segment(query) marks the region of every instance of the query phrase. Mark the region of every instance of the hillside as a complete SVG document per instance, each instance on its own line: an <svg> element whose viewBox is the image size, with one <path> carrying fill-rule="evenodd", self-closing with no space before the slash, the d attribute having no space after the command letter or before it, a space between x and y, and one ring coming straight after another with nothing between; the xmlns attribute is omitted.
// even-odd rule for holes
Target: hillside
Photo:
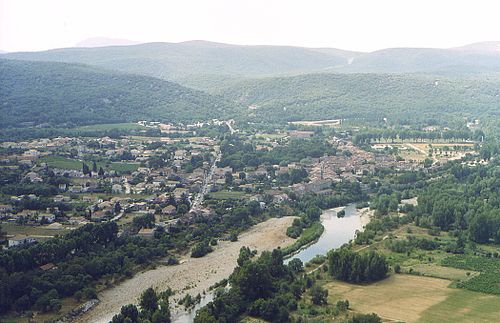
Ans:
<svg viewBox="0 0 500 323"><path fill-rule="evenodd" d="M232 112L232 107L220 98L186 88L177 84L149 77L100 70L91 67L61 63L18 61L0 59L0 111L2 115L0 126L18 126L27 123L34 125L46 123L55 124L88 124L133 121L144 119L175 121L204 120L208 118L219 117Z"/></svg>
<svg viewBox="0 0 500 323"><path fill-rule="evenodd" d="M81 63L125 72L151 76L180 83L198 89L211 90L234 79L276 76L286 76L311 73L408 73L428 74L446 76L468 76L500 73L500 52L493 50L499 43L490 42L467 45L461 48L443 49L421 48L389 48L368 53L364 53L328 48L307 48L287 46L252 46L234 45L201 41L190 41L178 43L149 43L127 46L117 46L90 48L67 48L38 52L7 53L5 58L14 59L76 63Z"/></svg>
<svg viewBox="0 0 500 323"><path fill-rule="evenodd" d="M257 76L290 74L329 69L347 63L346 56L350 56L349 52L339 51L327 51L296 47L278 46L244 46L198 41L177 43L150 43L131 46L122 46L91 48L72 48L51 50L42 52L16 53L8 54L5 58L78 63L82 63L112 69L157 77L169 80L183 79L188 85L190 77L196 80L203 76Z"/></svg>
<svg viewBox="0 0 500 323"><path fill-rule="evenodd" d="M488 50L470 50L448 49L416 48L390 48L359 55L353 58L350 63L337 69L338 72L355 73L411 73L445 75L471 75L483 73L496 73L500 72L500 52L496 52Z"/></svg>
<svg viewBox="0 0 500 323"><path fill-rule="evenodd" d="M500 116L500 80L483 81L472 79L464 80L406 75L378 74L311 74L292 77L282 77L243 81L218 92L231 100L247 107L253 105L253 112L257 119L278 120L283 121L340 118L360 118L370 120L386 118L396 118L418 120L434 118L435 119L490 116Z"/></svg>

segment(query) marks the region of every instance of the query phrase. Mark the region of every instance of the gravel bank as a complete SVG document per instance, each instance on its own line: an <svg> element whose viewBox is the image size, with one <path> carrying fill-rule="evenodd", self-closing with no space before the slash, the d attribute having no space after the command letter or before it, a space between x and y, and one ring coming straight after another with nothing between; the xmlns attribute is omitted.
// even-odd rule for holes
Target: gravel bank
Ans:
<svg viewBox="0 0 500 323"><path fill-rule="evenodd" d="M273 218L258 224L240 235L237 242L221 241L213 252L201 258L186 258L181 260L181 264L173 266L162 266L155 269L138 273L134 277L104 291L99 294L100 303L87 313L79 318L74 322L109 322L114 314L118 313L123 305L137 302L140 295L144 290L151 286L160 291L169 287L176 292L172 301L182 298L187 293L195 296L231 274L235 266L239 251L242 246L247 246L258 251L271 250L279 246L283 247L295 241L285 235L286 229L292 222L295 217L285 217L283 218ZM171 313L174 315L181 309L173 308Z"/></svg>

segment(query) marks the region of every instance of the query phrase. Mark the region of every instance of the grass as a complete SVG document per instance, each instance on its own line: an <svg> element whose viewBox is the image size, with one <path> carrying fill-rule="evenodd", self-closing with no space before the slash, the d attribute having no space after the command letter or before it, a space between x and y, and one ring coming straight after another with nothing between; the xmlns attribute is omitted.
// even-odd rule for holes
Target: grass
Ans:
<svg viewBox="0 0 500 323"><path fill-rule="evenodd" d="M498 296L479 293L466 290L454 290L449 294L445 300L438 303L429 308L421 314L418 322L435 322L439 323L444 322L497 322L500 315L500 297Z"/></svg>
<svg viewBox="0 0 500 323"><path fill-rule="evenodd" d="M91 132L92 131L97 131L114 130L112 129L121 130L138 130L147 129L147 128L143 126L136 123L119 123L115 124L100 124L77 127L75 130L82 131L84 132L87 131Z"/></svg>
<svg viewBox="0 0 500 323"><path fill-rule="evenodd" d="M223 200L236 199L243 199L247 197L247 194L244 192L236 191L220 190L222 191L212 192L207 195L211 199Z"/></svg>
<svg viewBox="0 0 500 323"><path fill-rule="evenodd" d="M367 285L358 285L335 281L328 282L324 285L329 291L329 304L333 304L342 299L348 299L352 310L364 313L374 312L383 318L389 320L413 322L494 322L500 316L500 307L498 307L500 297L473 292L465 290L447 288L451 281L436 278L406 275L391 275L387 279Z"/></svg>
<svg viewBox="0 0 500 323"><path fill-rule="evenodd" d="M45 162L50 166L55 168L71 170L81 170L83 165L83 161L75 159L72 159L60 156L45 156L40 158L40 162ZM101 162L97 162L96 164L98 168L101 167L106 170L113 170L120 173L127 172L132 172L138 169L140 165L137 163L113 162L108 165ZM84 162L91 168L92 168L92 162Z"/></svg>
<svg viewBox="0 0 500 323"><path fill-rule="evenodd" d="M367 285L358 285L335 281L327 283L325 286L329 292L328 303L333 304L342 299L349 299L350 308L355 311L363 313L369 313L374 312L383 318L395 320L408 321L414 321L418 320L421 314L431 307L445 300L454 290L446 288L451 283L447 280L432 278L407 275L393 275L385 279L378 282Z"/></svg>
<svg viewBox="0 0 500 323"><path fill-rule="evenodd" d="M41 163L42 162L46 163L50 166L56 168L72 170L81 170L82 168L82 161L67 158L59 156L44 156L39 159Z"/></svg>
<svg viewBox="0 0 500 323"><path fill-rule="evenodd" d="M411 267L414 270L425 276L440 278L451 280L458 281L458 280L463 281L467 280L480 274L479 272L467 270L441 266L434 264L418 264ZM469 273L469 275L466 274Z"/></svg>
<svg viewBox="0 0 500 323"><path fill-rule="evenodd" d="M54 229L50 229L46 227L42 226L33 226L19 225L14 223L4 222L0 225L2 226L2 231L5 231L9 235L21 235L42 236L51 237L57 235L61 235L67 233L70 229L65 228L58 230Z"/></svg>
<svg viewBox="0 0 500 323"><path fill-rule="evenodd" d="M293 253L297 251L304 246L317 240L321 236L324 231L324 226L318 221L313 223L310 227L304 229L301 235L293 244L282 249L283 255L288 255Z"/></svg>

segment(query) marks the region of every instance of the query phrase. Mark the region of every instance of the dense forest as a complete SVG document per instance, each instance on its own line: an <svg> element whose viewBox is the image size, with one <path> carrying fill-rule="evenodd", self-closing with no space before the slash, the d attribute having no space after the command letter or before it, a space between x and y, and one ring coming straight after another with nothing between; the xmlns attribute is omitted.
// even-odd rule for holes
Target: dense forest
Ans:
<svg viewBox="0 0 500 323"><path fill-rule="evenodd" d="M462 118L481 118L484 122L489 117L498 116L500 103L498 86L499 80L456 79L426 76L403 75L365 74L312 74L289 77L269 78L243 81L220 91L224 96L233 100L239 104L258 107L249 114L254 116L255 120L281 121L316 120L345 118L360 121L367 120L371 122L387 118L388 122L400 124L422 122L450 122L450 120L465 120Z"/></svg>
<svg viewBox="0 0 500 323"><path fill-rule="evenodd" d="M32 125L83 125L103 123L113 123L143 120L163 120L170 122L201 120L227 116L233 111L232 105L221 99L204 93L186 88L177 84L150 77L100 70L93 67L60 63L19 61L0 59L0 99L2 103L0 110L2 117L0 121L0 127L18 127Z"/></svg>
<svg viewBox="0 0 500 323"><path fill-rule="evenodd" d="M479 243L486 243L492 240L500 244L500 197L499 193L500 181L500 172L498 168L498 159L493 159L489 165L472 167L457 163L448 165L449 174L437 181L430 183L418 196L418 204L413 213L418 224L425 227L435 226L443 230L469 231L469 239Z"/></svg>

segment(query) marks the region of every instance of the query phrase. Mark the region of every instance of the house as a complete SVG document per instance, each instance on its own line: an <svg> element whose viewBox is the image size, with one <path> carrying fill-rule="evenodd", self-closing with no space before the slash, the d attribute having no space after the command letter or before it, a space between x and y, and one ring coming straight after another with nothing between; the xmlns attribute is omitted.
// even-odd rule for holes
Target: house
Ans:
<svg viewBox="0 0 500 323"><path fill-rule="evenodd" d="M57 269L57 266L55 264L51 263L47 263L47 264L40 266L39 268L44 271L55 269Z"/></svg>
<svg viewBox="0 0 500 323"><path fill-rule="evenodd" d="M313 136L314 135L314 131L304 131L294 130L288 132L288 135L295 138L309 138Z"/></svg>
<svg viewBox="0 0 500 323"><path fill-rule="evenodd" d="M162 209L162 214L171 216L175 215L177 211L176 212L176 207L172 205L169 205Z"/></svg>
<svg viewBox="0 0 500 323"><path fill-rule="evenodd" d="M55 214L45 213L41 213L43 214L38 214L37 217L38 222L42 222L45 218L46 223L52 223L54 222L56 217Z"/></svg>
<svg viewBox="0 0 500 323"><path fill-rule="evenodd" d="M154 229L145 228L141 228L143 229L140 229L137 235L143 238L152 238L154 235Z"/></svg>
<svg viewBox="0 0 500 323"><path fill-rule="evenodd" d="M111 189L113 194L122 194L123 190L122 186L119 184L113 184Z"/></svg>
<svg viewBox="0 0 500 323"><path fill-rule="evenodd" d="M4 214L9 213L13 211L13 209L11 205L0 205L0 214Z"/></svg>
<svg viewBox="0 0 500 323"><path fill-rule="evenodd" d="M173 192L173 194L176 200L181 199L183 195L184 194L188 195L188 189L184 188L176 188Z"/></svg>
<svg viewBox="0 0 500 323"><path fill-rule="evenodd" d="M36 242L36 239L33 237L27 236L23 236L25 237L16 237L8 240L8 248L34 243Z"/></svg>
<svg viewBox="0 0 500 323"><path fill-rule="evenodd" d="M67 202L71 201L71 198L68 196L60 195L56 195L55 197L54 195L53 201L57 203L63 202Z"/></svg>

